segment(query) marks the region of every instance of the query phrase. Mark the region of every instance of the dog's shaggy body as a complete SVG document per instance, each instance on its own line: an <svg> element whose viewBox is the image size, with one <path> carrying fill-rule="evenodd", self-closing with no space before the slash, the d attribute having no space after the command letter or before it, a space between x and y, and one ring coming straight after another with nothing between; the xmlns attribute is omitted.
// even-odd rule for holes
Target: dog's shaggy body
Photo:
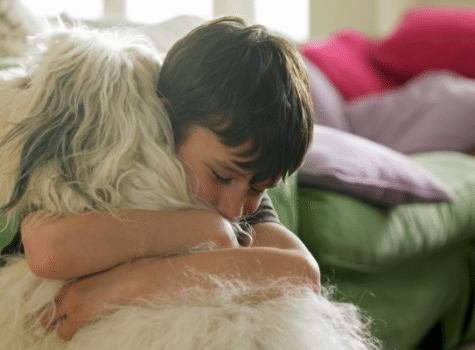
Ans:
<svg viewBox="0 0 475 350"><path fill-rule="evenodd" d="M123 31L98 31L77 28L57 30L37 39L38 51L33 53L27 68L3 73L0 89L0 205L7 205L10 215L21 210L22 215L41 208L56 217L88 210L127 208L162 210L190 209L200 207L191 194L183 167L174 154L173 138L169 121L155 93L155 88L160 65L152 46L144 39ZM65 282L41 279L32 273L24 256L9 258L8 264L0 270L0 350L95 350L128 350L132 349L161 350L228 350L377 349L377 342L369 335L367 326L356 307L350 304L332 302L326 295L317 295L310 287L293 285L282 280L258 286L241 281L221 280L215 276L206 276L216 286L211 293L193 287L172 300L158 295L154 298L136 300L125 306L110 306L101 320L80 329L69 343L60 340L54 331L46 334L37 316L49 306L54 307L54 297ZM268 299L251 297L277 286L282 292L280 297Z"/></svg>

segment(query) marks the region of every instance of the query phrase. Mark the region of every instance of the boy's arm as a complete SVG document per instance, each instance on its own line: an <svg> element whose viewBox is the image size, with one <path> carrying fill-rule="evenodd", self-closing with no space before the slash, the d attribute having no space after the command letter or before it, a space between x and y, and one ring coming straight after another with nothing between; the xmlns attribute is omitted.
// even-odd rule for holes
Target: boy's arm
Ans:
<svg viewBox="0 0 475 350"><path fill-rule="evenodd" d="M31 213L22 221L21 228L23 245L30 268L35 275L48 279L62 280L86 275L104 270L136 258L151 256L162 256L182 252L203 244L211 244L218 248L238 247L237 239L229 222L217 213L205 210L159 211L137 210L118 210L118 219L105 211L93 212L85 212L55 219L40 220L46 213L39 212Z"/></svg>
<svg viewBox="0 0 475 350"><path fill-rule="evenodd" d="M307 248L297 236L281 224L273 222L263 222L253 226L255 233L254 239L250 247L256 248L261 247L273 248L280 251L286 251L297 255L306 260L306 263L314 269L314 270L319 272L319 269L317 261Z"/></svg>
<svg viewBox="0 0 475 350"><path fill-rule="evenodd" d="M136 298L152 297L158 294L174 299L179 297L183 288L198 286L206 290L212 290L216 287L206 276L210 274L226 279L237 279L259 284L270 278L275 279L282 277L290 277L290 282L298 285L309 284L317 294L320 290L320 276L318 266L309 261L306 255L298 251L263 247L252 247L250 248L240 248L222 249L166 258L141 259L126 263L106 271L74 281L63 287L57 297L55 314L52 320L65 319L57 331L61 339L70 340L76 331L97 318L98 314L104 305L114 304L123 305ZM255 295L259 298L271 298L279 295L279 290L269 290L269 295ZM43 325L47 326L48 313L42 320Z"/></svg>

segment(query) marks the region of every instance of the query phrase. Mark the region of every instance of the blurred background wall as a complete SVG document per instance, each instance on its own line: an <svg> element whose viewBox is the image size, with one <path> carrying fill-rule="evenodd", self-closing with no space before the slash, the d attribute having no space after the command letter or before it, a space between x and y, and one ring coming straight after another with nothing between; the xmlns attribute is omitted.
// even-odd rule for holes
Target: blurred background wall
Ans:
<svg viewBox="0 0 475 350"><path fill-rule="evenodd" d="M473 6L475 11L475 0L336 0L332 1L324 0L310 0L310 29L309 38L315 38L325 35L343 27L350 27L358 29L374 37L379 37L389 31L394 25L406 9L415 6L431 5L446 6Z"/></svg>
<svg viewBox="0 0 475 350"><path fill-rule="evenodd" d="M50 16L64 12L74 17L85 19L108 18L114 20L128 19L135 22L154 23L166 20L181 14L194 15L206 18L225 15L239 15L252 23L259 23L279 32L298 42L303 42L326 35L336 30L347 27L358 29L373 37L380 37L389 31L408 7L424 5L461 6L473 6L475 11L475 0L67 0L17 0L24 2L32 11Z"/></svg>

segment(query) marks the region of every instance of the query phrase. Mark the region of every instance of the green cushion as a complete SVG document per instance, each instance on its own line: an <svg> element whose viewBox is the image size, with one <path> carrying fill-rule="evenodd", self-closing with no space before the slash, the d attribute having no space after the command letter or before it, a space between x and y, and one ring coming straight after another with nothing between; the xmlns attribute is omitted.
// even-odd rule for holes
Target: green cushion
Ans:
<svg viewBox="0 0 475 350"><path fill-rule="evenodd" d="M322 269L322 281L326 282L330 278L329 282L338 288L338 295L337 300L351 302L362 308L374 321L372 328L373 334L385 343L383 349L388 350L416 350L420 342L435 325L440 325L440 334L435 334L432 344L436 344L435 349L451 350L460 346L464 336L464 329L467 311L471 306L471 278L472 270L468 260L468 247L450 249L446 251L399 265L395 268L383 269L380 273L362 274L352 272L335 274L334 271Z"/></svg>
<svg viewBox="0 0 475 350"><path fill-rule="evenodd" d="M16 232L19 224L17 220L12 221L8 226L5 226L6 222L5 217L0 215L0 250L4 248L11 240ZM11 68L19 67L21 62L21 58L7 57L2 57L0 60L0 70L3 70Z"/></svg>
<svg viewBox="0 0 475 350"><path fill-rule="evenodd" d="M267 191L282 224L288 228L292 233L297 233L298 225L298 202L297 177L296 173L288 178L277 187Z"/></svg>
<svg viewBox="0 0 475 350"><path fill-rule="evenodd" d="M369 272L393 264L428 253L446 248L457 243L471 239L475 236L475 157L455 152L432 152L410 156L414 160L434 173L453 190L457 197L456 203L420 204L408 204L389 209L382 209L363 202L350 196L328 191L306 188L299 188L299 236L316 258L321 265Z"/></svg>
<svg viewBox="0 0 475 350"><path fill-rule="evenodd" d="M4 58L0 58L0 70L3 70L11 68L19 67L22 60L21 58L9 57L2 57Z"/></svg>
<svg viewBox="0 0 475 350"><path fill-rule="evenodd" d="M19 223L17 219L12 220L9 224L10 225L6 226L6 217L0 215L0 251L7 245L8 245L17 231L18 229Z"/></svg>

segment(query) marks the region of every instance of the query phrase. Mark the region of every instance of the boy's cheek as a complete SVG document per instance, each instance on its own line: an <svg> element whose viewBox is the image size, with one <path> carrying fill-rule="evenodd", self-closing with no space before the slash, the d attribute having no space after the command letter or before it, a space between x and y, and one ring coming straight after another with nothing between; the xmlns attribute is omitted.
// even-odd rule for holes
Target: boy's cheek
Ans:
<svg viewBox="0 0 475 350"><path fill-rule="evenodd" d="M198 199L215 208L217 207L218 189L215 185L211 184L204 180L200 180L200 184L196 183L194 189ZM199 188L195 188L198 187L199 185Z"/></svg>

